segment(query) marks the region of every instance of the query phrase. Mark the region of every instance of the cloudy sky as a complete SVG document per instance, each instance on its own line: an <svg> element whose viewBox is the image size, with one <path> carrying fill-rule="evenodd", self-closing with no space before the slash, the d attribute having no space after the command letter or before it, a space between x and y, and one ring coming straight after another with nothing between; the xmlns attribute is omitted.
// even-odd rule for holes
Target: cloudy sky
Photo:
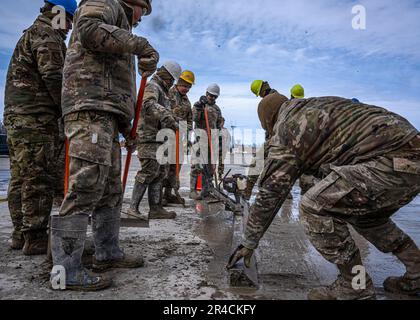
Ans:
<svg viewBox="0 0 420 320"><path fill-rule="evenodd" d="M294 84L299 83L305 87L307 96L337 95L350 98L355 97L364 102L385 107L406 117L420 130L420 1L364 0L357 1L345 0L265 0L259 1L227 0L154 0L153 14L145 18L135 32L149 39L161 54L161 61L169 59L177 60L183 68L195 71L198 83L191 92L191 100L195 100L202 94L209 83L216 82L223 88L219 103L227 120L226 125L253 128L259 127L256 111L258 100L248 89L252 80L260 78L269 81L272 86L287 95ZM3 108L4 84L8 63L15 44L24 28L30 25L37 14L43 0L2 0L0 28L0 114ZM352 25L354 5L363 5L367 11L366 30L353 30Z"/></svg>

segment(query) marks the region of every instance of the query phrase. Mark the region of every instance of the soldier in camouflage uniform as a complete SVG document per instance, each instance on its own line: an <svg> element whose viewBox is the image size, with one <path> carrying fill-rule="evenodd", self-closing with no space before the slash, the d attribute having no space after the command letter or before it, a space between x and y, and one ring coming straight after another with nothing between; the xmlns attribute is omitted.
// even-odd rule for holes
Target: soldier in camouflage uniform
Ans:
<svg viewBox="0 0 420 320"><path fill-rule="evenodd" d="M366 290L356 290L352 288L353 267L362 264L359 250L349 232L348 224L383 252L395 254L408 270L403 277L392 277L385 280L384 287L389 291L415 295L420 293L420 252L413 240L395 225L390 218L399 209L412 201L420 191L420 134L405 118L378 107L354 102L347 99L335 97L321 97L323 98L299 99L285 103L281 106L270 144L269 156L259 182L259 193L251 210L241 246L234 253L228 267L232 267L243 256L247 264L259 242L277 213L297 178L304 173L323 175L324 179L319 182L304 195L300 204L300 217L311 242L326 259L338 266L340 274L332 286L311 291L309 299L369 299L375 296L372 280L367 276Z"/></svg>
<svg viewBox="0 0 420 320"><path fill-rule="evenodd" d="M261 126L265 131L265 141L263 146L264 150L264 159L266 159L268 155L268 148L269 142L273 133L273 128L277 118L277 115L281 105L289 99L287 97L279 93L274 89L272 89L268 83L261 80L255 80L250 87L252 92L263 99L259 102L258 113L262 120L261 113L264 112L271 112L266 118L267 122L261 122ZM247 187L244 193L244 198L249 200L252 194L252 191L259 178L260 172L257 167L257 159L253 159L247 177ZM261 87L258 86L260 82Z"/></svg>
<svg viewBox="0 0 420 320"><path fill-rule="evenodd" d="M222 130L222 125L224 121L221 111L216 102L216 101L220 94L220 89L218 85L212 84L207 89L206 96L202 96L199 101L194 104L193 111L193 120L195 124L195 129L199 129L204 130L207 134L207 130L215 129ZM196 200L202 199L208 196L211 182L212 184L215 167L215 160L211 160L212 156L210 153L210 145L209 148L207 161L199 161L203 163L193 164L191 168L190 193L190 198ZM202 173L203 185L201 196L197 193L196 189L198 177ZM210 128L207 128L205 117L205 110L207 110L209 124Z"/></svg>
<svg viewBox="0 0 420 320"><path fill-rule="evenodd" d="M95 251L93 262L93 270L104 271L113 268L135 268L143 266L143 258L127 256L119 247L119 234L122 199L121 170L121 153L119 141L119 132L127 139L127 145L131 152L134 141L130 139L131 122L134 116L136 95L135 55L139 59L138 67L144 77L155 71L159 56L146 39L132 34L132 27L138 24L142 15L149 15L152 10L150 2L141 0L82 0L74 18L74 28L65 60L63 82L62 105L64 119L65 133L69 141L70 172L68 192L65 197L58 216L51 216L51 245L54 266L63 266L66 273L66 290L98 290L111 286L111 280L101 276L95 276L83 267L81 259L85 242L89 216L92 215L92 228ZM53 269L51 281L57 276L57 271Z"/></svg>
<svg viewBox="0 0 420 320"><path fill-rule="evenodd" d="M187 95L193 84L194 84L195 78L194 74L190 71L184 71L181 75L179 80L176 85L171 88L169 92L169 96L171 104L171 107L174 118L179 124L183 123L187 123L186 137L180 137L180 144L183 141L188 141L188 137L193 128L192 113L192 107ZM164 181L163 184L165 188L164 197L163 201L164 205L171 204L185 204L185 200L179 196L179 190L180 186L179 175L183 158L181 153L179 159L179 165L178 172L176 171L177 167L176 164L169 164L169 171L167 177ZM176 196L172 194L172 189L175 190Z"/></svg>
<svg viewBox="0 0 420 320"><path fill-rule="evenodd" d="M66 29L59 29L53 25L52 21L57 13L52 13L53 4L47 2L32 26L27 29L17 44L9 65L6 84L4 122L7 129L10 154L11 177L8 193L8 204L14 228L12 236L12 249L19 250L23 249L24 255L46 254L47 246L47 227L53 199L55 167L55 158L58 141L58 130L57 121L61 114L61 104L62 74L66 50L65 39L68 32L71 27L72 11L67 11Z"/></svg>
<svg viewBox="0 0 420 320"><path fill-rule="evenodd" d="M165 164L161 164L157 156L157 151L164 142L157 141L157 134L162 129L167 129L178 130L178 125L172 113L169 95L169 90L181 74L181 67L175 61L168 61L159 68L156 73L146 87L144 97L143 106L140 118L138 133L139 139L139 143L137 149L141 167L135 178L135 183L132 196L131 203L128 214L138 218L142 219L142 215L139 211L139 206L147 188L148 190L148 198L150 210L149 215L149 219L174 219L176 216L175 212L169 212L164 209L162 205L162 194L163 182L168 173L169 166Z"/></svg>

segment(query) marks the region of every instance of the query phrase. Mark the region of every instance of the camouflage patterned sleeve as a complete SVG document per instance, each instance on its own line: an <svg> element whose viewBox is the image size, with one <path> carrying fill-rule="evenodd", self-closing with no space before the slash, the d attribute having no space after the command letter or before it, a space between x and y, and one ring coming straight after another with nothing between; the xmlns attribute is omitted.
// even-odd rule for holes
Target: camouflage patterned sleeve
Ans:
<svg viewBox="0 0 420 320"><path fill-rule="evenodd" d="M269 152L270 148L270 139L268 135L266 135L266 138L263 146L264 150L264 159L267 159L268 157Z"/></svg>
<svg viewBox="0 0 420 320"><path fill-rule="evenodd" d="M204 109L198 101L197 103L195 103L193 108L192 111L192 117L193 121L197 123L201 123L204 119L204 113L203 111Z"/></svg>
<svg viewBox="0 0 420 320"><path fill-rule="evenodd" d="M129 53L137 55L141 55L144 49L149 46L148 41L144 38L135 35L128 31L115 26L117 22L118 14L117 8L107 5L105 1L93 1L79 7L79 18L77 21L77 26L80 31L80 39L84 47L93 51L113 53Z"/></svg>
<svg viewBox="0 0 420 320"><path fill-rule="evenodd" d="M259 242L275 217L300 174L299 166L297 157L285 149L281 150L277 150L274 156L270 151L270 158L266 161L263 172L261 174L259 184L259 190L255 202L251 208L246 228L243 235L242 244L248 248L253 249L257 248Z"/></svg>
<svg viewBox="0 0 420 320"><path fill-rule="evenodd" d="M193 115L191 107L190 107L188 112L187 119L187 127L188 131L192 131L193 129Z"/></svg>
<svg viewBox="0 0 420 320"><path fill-rule="evenodd" d="M61 101L62 79L63 69L65 56L64 55L65 49L62 47L65 47L64 41L46 33L41 32L33 35L34 38L32 42L32 49L36 58L38 70L47 89L56 106L59 108L61 115Z"/></svg>
<svg viewBox="0 0 420 320"><path fill-rule="evenodd" d="M217 120L217 124L216 122L217 129L221 130L222 129L225 122L225 120L219 107L218 110L218 115L219 113Z"/></svg>
<svg viewBox="0 0 420 320"><path fill-rule="evenodd" d="M146 114L152 114L154 119L158 119L161 124L162 128L167 128L177 130L177 125L171 111L166 108L158 103L159 99L159 91L156 87L149 83L146 87L144 97L143 109Z"/></svg>

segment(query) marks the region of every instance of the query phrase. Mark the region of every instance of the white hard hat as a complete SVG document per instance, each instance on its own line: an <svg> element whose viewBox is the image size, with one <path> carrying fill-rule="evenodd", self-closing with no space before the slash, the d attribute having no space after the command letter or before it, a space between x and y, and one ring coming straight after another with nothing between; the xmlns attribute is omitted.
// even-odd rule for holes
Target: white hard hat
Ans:
<svg viewBox="0 0 420 320"><path fill-rule="evenodd" d="M220 95L220 87L216 84L212 84L208 86L207 91L209 93L215 96L219 97Z"/></svg>
<svg viewBox="0 0 420 320"><path fill-rule="evenodd" d="M163 63L163 66L175 80L176 81L178 81L179 77L181 76L182 70L181 66L176 62L171 60L169 61L165 61L167 62Z"/></svg>

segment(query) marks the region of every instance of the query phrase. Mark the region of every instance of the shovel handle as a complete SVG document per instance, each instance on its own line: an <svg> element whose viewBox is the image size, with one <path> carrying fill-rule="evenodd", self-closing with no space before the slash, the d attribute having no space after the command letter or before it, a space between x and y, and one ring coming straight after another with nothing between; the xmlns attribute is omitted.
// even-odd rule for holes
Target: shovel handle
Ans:
<svg viewBox="0 0 420 320"><path fill-rule="evenodd" d="M130 133L130 138L135 139L136 138L138 125L141 113L143 103L143 99L146 85L147 81L147 77L142 77L139 91L137 100L136 111L135 115L132 129ZM125 192L128 176L130 166L132 157L132 153L128 151L127 155L124 170L122 183L123 191L123 195Z"/></svg>

